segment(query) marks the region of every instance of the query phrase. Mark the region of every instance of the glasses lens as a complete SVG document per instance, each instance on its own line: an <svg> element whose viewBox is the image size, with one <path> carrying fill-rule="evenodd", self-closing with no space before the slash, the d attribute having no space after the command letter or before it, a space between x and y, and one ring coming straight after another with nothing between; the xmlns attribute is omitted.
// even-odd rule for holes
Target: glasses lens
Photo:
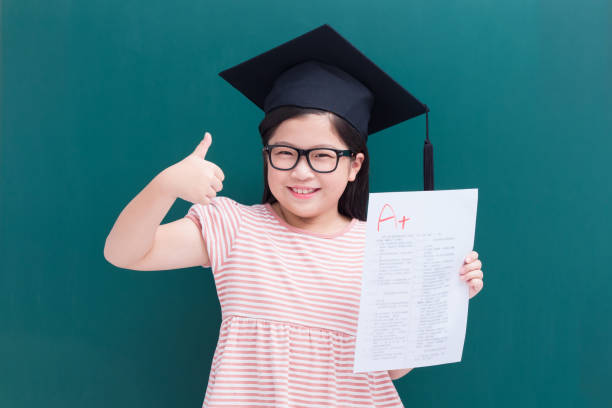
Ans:
<svg viewBox="0 0 612 408"><path fill-rule="evenodd" d="M277 168L284 169L289 169L294 166L296 162L298 157L298 152L292 149L280 146L282 147L273 147L270 152L270 158L273 166Z"/></svg>
<svg viewBox="0 0 612 408"><path fill-rule="evenodd" d="M313 167L316 171L325 172L333 170L336 165L337 159L337 155L333 150L325 149L318 149L310 152L309 158L311 163Z"/></svg>

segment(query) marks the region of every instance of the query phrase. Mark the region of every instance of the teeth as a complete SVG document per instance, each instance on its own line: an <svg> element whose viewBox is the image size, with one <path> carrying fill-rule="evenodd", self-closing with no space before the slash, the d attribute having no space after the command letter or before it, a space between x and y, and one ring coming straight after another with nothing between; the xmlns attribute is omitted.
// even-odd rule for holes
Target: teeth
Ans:
<svg viewBox="0 0 612 408"><path fill-rule="evenodd" d="M294 191L300 194L307 194L312 192L316 190L314 189L307 190L303 189L300 189L290 188Z"/></svg>

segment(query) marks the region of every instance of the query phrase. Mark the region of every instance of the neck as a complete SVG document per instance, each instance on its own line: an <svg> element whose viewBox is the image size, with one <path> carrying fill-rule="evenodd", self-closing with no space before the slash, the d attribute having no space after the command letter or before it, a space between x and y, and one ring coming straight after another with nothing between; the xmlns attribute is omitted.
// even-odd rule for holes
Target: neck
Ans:
<svg viewBox="0 0 612 408"><path fill-rule="evenodd" d="M340 214L337 210L334 212L323 214L317 217L299 217L289 212L284 211L279 202L275 202L272 206L286 222L286 223L295 227L313 232L322 233L334 233L345 227L352 220L347 217Z"/></svg>

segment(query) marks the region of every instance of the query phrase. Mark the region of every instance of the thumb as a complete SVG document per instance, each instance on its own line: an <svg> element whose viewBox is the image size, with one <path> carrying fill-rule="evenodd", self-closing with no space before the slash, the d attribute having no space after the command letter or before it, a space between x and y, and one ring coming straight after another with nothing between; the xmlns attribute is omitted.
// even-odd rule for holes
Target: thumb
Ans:
<svg viewBox="0 0 612 408"><path fill-rule="evenodd" d="M204 137L200 143L198 145L194 151L194 154L198 157L204 159L210 146L212 142L212 137L209 132L206 132Z"/></svg>

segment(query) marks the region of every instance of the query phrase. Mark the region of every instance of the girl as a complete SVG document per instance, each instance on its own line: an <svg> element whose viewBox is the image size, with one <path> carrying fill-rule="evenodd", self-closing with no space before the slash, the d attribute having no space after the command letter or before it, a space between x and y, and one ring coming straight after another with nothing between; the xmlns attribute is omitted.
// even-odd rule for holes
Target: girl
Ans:
<svg viewBox="0 0 612 408"><path fill-rule="evenodd" d="M105 257L119 267L138 270L160 270L198 266L211 267L222 311L222 321L204 400L203 407L240 406L290 407L296 406L355 407L404 407L392 381L406 374L410 369L352 374L364 250L369 161L366 141L367 131L359 115L375 112L373 107L364 110L334 102L346 93L367 92L361 85L327 65L297 65L298 69L284 70L264 96L265 116L259 127L263 147L264 191L262 204L246 205L216 194L223 188L224 172L205 158L213 137L207 132L192 154L162 172L123 210L107 239ZM477 252L471 252L457 276L468 283L470 299L481 290L483 277ZM183 219L159 226L177 196L193 204ZM301 97L312 87L315 97L306 104ZM297 90L292 85L298 82L310 84ZM343 93L338 93L338 87L348 84Z"/></svg>

